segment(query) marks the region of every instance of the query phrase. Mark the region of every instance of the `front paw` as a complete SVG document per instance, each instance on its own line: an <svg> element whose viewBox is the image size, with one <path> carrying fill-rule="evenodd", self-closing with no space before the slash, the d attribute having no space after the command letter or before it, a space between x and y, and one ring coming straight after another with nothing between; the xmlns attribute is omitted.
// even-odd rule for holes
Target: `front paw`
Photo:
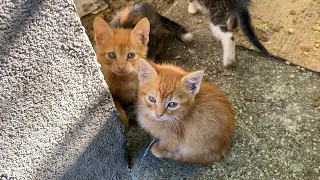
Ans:
<svg viewBox="0 0 320 180"><path fill-rule="evenodd" d="M189 2L188 8L188 12L191 14L196 14L197 13L196 4L195 6L194 2Z"/></svg>
<svg viewBox="0 0 320 180"><path fill-rule="evenodd" d="M235 53L235 52L231 50L229 51L224 52L223 62L223 66L225 67L229 67L229 66L233 65L236 60Z"/></svg>
<svg viewBox="0 0 320 180"><path fill-rule="evenodd" d="M163 156L162 151L159 147L159 142L156 143L152 146L151 151L154 156L158 158L162 158Z"/></svg>

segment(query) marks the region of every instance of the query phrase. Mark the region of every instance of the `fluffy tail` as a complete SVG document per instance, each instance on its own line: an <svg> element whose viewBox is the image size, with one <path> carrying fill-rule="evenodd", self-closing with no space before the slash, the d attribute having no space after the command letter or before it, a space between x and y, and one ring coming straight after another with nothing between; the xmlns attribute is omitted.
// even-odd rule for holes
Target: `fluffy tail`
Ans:
<svg viewBox="0 0 320 180"><path fill-rule="evenodd" d="M193 34L187 31L184 27L177 23L163 16L159 15L164 26L168 31L179 39L186 43L191 42L193 39Z"/></svg>
<svg viewBox="0 0 320 180"><path fill-rule="evenodd" d="M268 51L259 40L257 36L254 31L253 26L252 28L251 18L248 10L247 7L243 5L243 6L237 8L237 12L240 22L240 27L244 34L253 45L260 50L263 54L267 55L271 55L270 54Z"/></svg>

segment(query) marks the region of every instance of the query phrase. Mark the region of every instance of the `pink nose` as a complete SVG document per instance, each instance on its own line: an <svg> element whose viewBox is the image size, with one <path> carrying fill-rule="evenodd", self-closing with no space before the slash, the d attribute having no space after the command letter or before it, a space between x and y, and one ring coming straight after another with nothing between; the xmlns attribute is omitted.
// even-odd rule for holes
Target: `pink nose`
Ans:
<svg viewBox="0 0 320 180"><path fill-rule="evenodd" d="M121 72L125 70L125 67L119 67L118 65L118 68Z"/></svg>
<svg viewBox="0 0 320 180"><path fill-rule="evenodd" d="M155 113L156 114L156 118L157 116L158 118L162 116L162 115Z"/></svg>

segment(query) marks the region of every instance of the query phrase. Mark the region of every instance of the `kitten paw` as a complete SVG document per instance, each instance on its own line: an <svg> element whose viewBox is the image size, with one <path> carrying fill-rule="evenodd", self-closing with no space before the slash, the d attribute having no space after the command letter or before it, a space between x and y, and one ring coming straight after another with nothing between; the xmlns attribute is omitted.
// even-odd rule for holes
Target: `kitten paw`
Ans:
<svg viewBox="0 0 320 180"><path fill-rule="evenodd" d="M227 66L229 67L224 67L223 70L222 75L225 76L233 76L233 70L232 66Z"/></svg>
<svg viewBox="0 0 320 180"><path fill-rule="evenodd" d="M181 39L183 42L188 43L192 42L193 40L193 34L191 33L184 33L186 34L182 34Z"/></svg>
<svg viewBox="0 0 320 180"><path fill-rule="evenodd" d="M196 14L197 12L196 6L195 6L194 2L189 2L188 8L188 12L191 14Z"/></svg>
<svg viewBox="0 0 320 180"><path fill-rule="evenodd" d="M156 157L158 158L162 158L163 156L162 152L159 148L159 143L155 143L152 147L151 150L152 154Z"/></svg>
<svg viewBox="0 0 320 180"><path fill-rule="evenodd" d="M235 57L231 57L229 58L224 58L223 62L223 66L225 67L229 67L230 66L236 61Z"/></svg>

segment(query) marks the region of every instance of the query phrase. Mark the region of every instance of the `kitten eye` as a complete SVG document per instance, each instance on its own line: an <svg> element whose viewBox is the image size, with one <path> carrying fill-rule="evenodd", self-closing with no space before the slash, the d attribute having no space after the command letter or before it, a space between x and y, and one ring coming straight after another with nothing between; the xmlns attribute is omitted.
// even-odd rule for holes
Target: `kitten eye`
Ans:
<svg viewBox="0 0 320 180"><path fill-rule="evenodd" d="M148 100L153 103L157 102L156 101L156 99L154 97L150 96L148 96Z"/></svg>
<svg viewBox="0 0 320 180"><path fill-rule="evenodd" d="M173 108L177 106L179 104L175 102L170 102L169 104L168 102L168 107Z"/></svg>
<svg viewBox="0 0 320 180"><path fill-rule="evenodd" d="M127 58L129 59L133 59L135 56L135 54L133 53L128 53Z"/></svg>
<svg viewBox="0 0 320 180"><path fill-rule="evenodd" d="M114 52L110 52L109 51L108 56L110 59L115 59L116 58L116 54Z"/></svg>

